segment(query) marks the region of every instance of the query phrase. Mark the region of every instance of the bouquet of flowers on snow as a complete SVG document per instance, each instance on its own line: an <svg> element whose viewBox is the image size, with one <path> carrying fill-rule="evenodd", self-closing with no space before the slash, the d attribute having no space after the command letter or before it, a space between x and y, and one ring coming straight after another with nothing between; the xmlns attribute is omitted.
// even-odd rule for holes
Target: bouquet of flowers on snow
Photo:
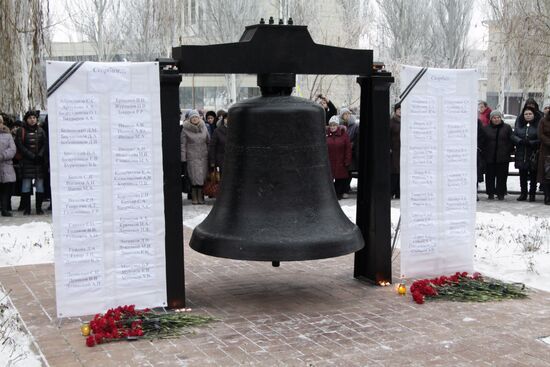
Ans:
<svg viewBox="0 0 550 367"><path fill-rule="evenodd" d="M178 337L182 334L183 328L205 324L215 319L205 316L191 315L187 313L171 312L159 313L150 309L136 310L134 305L126 305L110 309L104 314L96 314L89 324L91 335L87 336L86 341L86 345L90 347L107 342L125 340L134 340L140 338L145 338L149 339Z"/></svg>
<svg viewBox="0 0 550 367"><path fill-rule="evenodd" d="M410 291L415 302L419 304L424 303L425 299L443 299L455 301L465 301L482 302L507 299L523 298L527 297L525 285L516 283L512 284L494 280L488 280L483 278L481 274L477 272L470 276L467 272L457 272L453 275L449 276L442 276L431 279L423 279L415 281L410 287Z"/></svg>

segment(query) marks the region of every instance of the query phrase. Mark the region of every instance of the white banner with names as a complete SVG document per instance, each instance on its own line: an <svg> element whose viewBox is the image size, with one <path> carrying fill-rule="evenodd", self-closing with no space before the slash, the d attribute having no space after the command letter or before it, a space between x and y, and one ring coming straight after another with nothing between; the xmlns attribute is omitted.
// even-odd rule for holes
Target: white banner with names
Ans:
<svg viewBox="0 0 550 367"><path fill-rule="evenodd" d="M134 304L139 308L166 306L165 238L159 70L158 63L102 63L86 62L62 84L48 100L52 202L53 211L52 216L55 250L56 301L58 318L94 314L119 305ZM52 85L73 63L47 61L47 85Z"/></svg>
<svg viewBox="0 0 550 367"><path fill-rule="evenodd" d="M478 75L475 70L439 69L429 69L405 99L401 107L401 202L401 277L427 277L452 274L457 271L473 272L473 251L475 239L476 187L477 180L476 161L477 137L477 92ZM403 66L401 73L401 85L404 89L420 71L421 67Z"/></svg>

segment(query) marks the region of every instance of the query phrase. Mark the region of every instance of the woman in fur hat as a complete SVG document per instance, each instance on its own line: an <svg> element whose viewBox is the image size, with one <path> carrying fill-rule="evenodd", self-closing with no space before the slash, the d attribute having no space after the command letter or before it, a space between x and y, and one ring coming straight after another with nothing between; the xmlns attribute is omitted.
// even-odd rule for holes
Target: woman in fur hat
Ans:
<svg viewBox="0 0 550 367"><path fill-rule="evenodd" d="M25 113L22 126L17 130L15 142L18 151L22 157L20 163L22 174L22 179L21 200L24 207L23 215L30 215L31 211L30 202L30 196L32 192L33 179L36 190L36 214L44 214L42 207L44 188L44 175L46 160L45 154L47 154L47 138L45 132L38 124L39 111L29 111Z"/></svg>
<svg viewBox="0 0 550 367"><path fill-rule="evenodd" d="M204 204L204 199L203 188L208 172L208 152L209 136L206 125L196 110L190 110L188 120L184 121L180 138L181 144L181 157L182 167L187 173L191 182L191 192L192 204Z"/></svg>

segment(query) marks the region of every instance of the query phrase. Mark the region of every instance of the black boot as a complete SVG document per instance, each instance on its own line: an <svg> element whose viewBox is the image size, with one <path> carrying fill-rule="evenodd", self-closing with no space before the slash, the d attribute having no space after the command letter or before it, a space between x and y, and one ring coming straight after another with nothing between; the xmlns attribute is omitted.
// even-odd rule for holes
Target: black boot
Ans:
<svg viewBox="0 0 550 367"><path fill-rule="evenodd" d="M36 203L35 201L36 213L38 215L43 215L44 213L44 211L42 209L42 207L44 195L43 193L36 193Z"/></svg>
<svg viewBox="0 0 550 367"><path fill-rule="evenodd" d="M534 202L535 200L536 195L534 194L529 194L529 198L528 201L530 202Z"/></svg>
<svg viewBox="0 0 550 367"><path fill-rule="evenodd" d="M517 199L517 201L523 201L527 200L527 193L525 192L521 192L520 196Z"/></svg>
<svg viewBox="0 0 550 367"><path fill-rule="evenodd" d="M543 186L545 195L544 196L544 204L546 205L550 205L550 183L545 183L547 184L541 185Z"/></svg>
<svg viewBox="0 0 550 367"><path fill-rule="evenodd" d="M25 195L22 193L18 196L20 196L20 203L18 208L17 211L24 211L25 207L25 202L23 196Z"/></svg>
<svg viewBox="0 0 550 367"><path fill-rule="evenodd" d="M5 217L11 217L12 215L11 211L10 213L11 208L9 207L10 193L8 192L3 192L1 195L1 215Z"/></svg>
<svg viewBox="0 0 550 367"><path fill-rule="evenodd" d="M20 209L21 207L23 211L23 215L30 215L30 209L31 211L30 204L30 193L21 193L21 196Z"/></svg>

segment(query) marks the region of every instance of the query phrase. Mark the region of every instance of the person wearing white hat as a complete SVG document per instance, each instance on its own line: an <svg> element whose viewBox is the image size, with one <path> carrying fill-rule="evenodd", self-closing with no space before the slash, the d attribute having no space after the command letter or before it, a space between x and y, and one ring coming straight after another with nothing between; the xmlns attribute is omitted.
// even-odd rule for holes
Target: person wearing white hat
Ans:
<svg viewBox="0 0 550 367"><path fill-rule="evenodd" d="M205 204L204 198L203 188L208 172L208 154L209 134L206 125L196 110L191 110L188 115L188 119L184 121L182 128L180 139L181 143L181 154L182 170L185 170L191 182L191 192L192 204Z"/></svg>

